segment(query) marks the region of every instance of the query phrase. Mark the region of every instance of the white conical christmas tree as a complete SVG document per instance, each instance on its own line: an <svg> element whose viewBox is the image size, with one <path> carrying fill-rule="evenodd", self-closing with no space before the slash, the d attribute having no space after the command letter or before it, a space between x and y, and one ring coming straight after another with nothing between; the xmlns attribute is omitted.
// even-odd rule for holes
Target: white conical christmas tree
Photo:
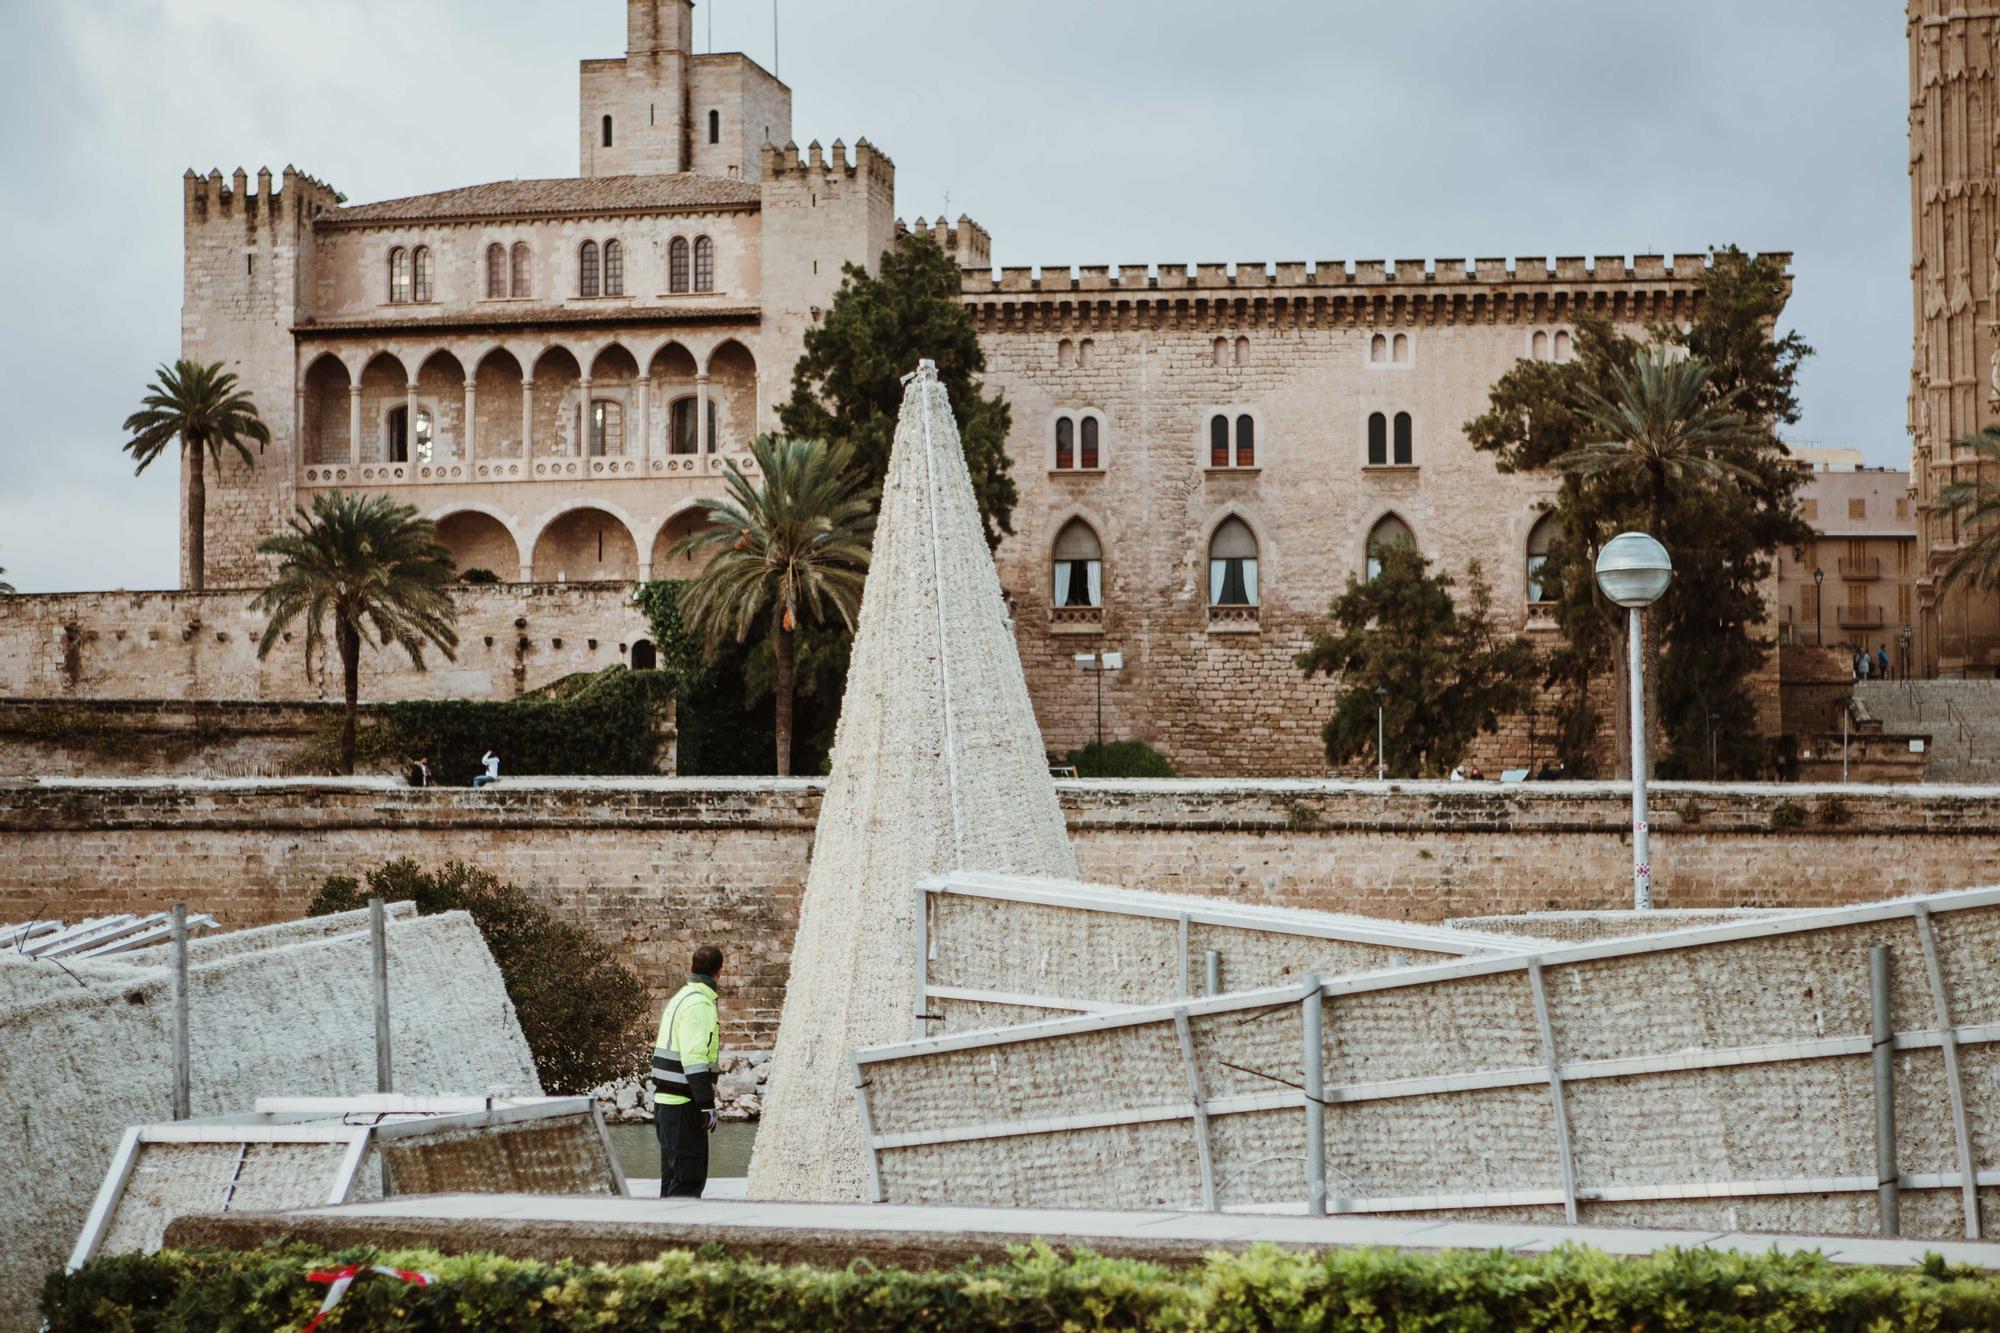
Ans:
<svg viewBox="0 0 2000 1333"><path fill-rule="evenodd" d="M945 389L928 360L908 379L888 469L827 789L820 814L765 1106L747 1185L752 1198L850 1200L866 1197L868 1173L848 1060L854 1048L916 1037L915 880L954 867L1074 878L1077 871Z"/></svg>

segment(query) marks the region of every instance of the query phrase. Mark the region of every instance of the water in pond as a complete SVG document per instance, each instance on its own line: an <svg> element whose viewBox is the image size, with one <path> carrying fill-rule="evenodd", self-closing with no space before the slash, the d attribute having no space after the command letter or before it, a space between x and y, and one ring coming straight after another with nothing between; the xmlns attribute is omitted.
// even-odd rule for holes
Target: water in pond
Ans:
<svg viewBox="0 0 2000 1333"><path fill-rule="evenodd" d="M655 1179L660 1175L659 1149L653 1126L649 1124L620 1124L607 1127L621 1168L628 1177ZM746 1175L757 1128L756 1121L725 1121L720 1124L710 1141L710 1178L742 1177Z"/></svg>

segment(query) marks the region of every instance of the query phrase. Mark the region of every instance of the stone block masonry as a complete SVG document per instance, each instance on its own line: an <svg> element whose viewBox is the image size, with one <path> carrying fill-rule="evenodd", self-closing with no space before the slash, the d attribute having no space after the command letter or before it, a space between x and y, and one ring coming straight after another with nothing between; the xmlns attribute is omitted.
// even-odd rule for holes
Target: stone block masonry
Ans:
<svg viewBox="0 0 2000 1333"><path fill-rule="evenodd" d="M64 781L0 783L0 919L160 908L183 899L234 927L296 918L327 875L356 873L401 855L432 865L462 857L536 891L551 908L605 938L662 998L678 984L694 945L713 940L731 954L724 1041L737 1048L771 1046L789 972L791 943L819 810L821 782L803 779L506 780L496 788L415 790L380 779L231 781ZM1080 782L1058 784L1083 878L1100 883L1421 922L1533 911L1621 908L1629 905L1628 792L1617 784L1357 784L1326 782ZM2000 860L2000 788L1718 786L1660 783L1653 788L1656 901L1669 908L1822 906L1993 883Z"/></svg>

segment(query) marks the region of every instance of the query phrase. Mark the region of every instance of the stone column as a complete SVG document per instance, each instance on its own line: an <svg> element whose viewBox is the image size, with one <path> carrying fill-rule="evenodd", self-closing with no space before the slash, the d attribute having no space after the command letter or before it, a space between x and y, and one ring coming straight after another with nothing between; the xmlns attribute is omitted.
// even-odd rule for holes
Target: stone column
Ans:
<svg viewBox="0 0 2000 1333"><path fill-rule="evenodd" d="M650 373L641 377L638 382L638 426L640 443L639 456L649 462L653 453L650 423Z"/></svg>
<svg viewBox="0 0 2000 1333"><path fill-rule="evenodd" d="M461 452L463 461L469 466L476 460L476 382L469 376L464 383L464 415Z"/></svg>
<svg viewBox="0 0 2000 1333"><path fill-rule="evenodd" d="M522 455L524 463L528 464L528 473L532 473L533 444L534 382L531 378L524 378L522 382L522 410L521 425Z"/></svg>
<svg viewBox="0 0 2000 1333"><path fill-rule="evenodd" d="M574 443L574 455L580 457L589 455L589 440L588 433L590 422L591 380L587 374L579 379L578 427Z"/></svg>
<svg viewBox="0 0 2000 1333"><path fill-rule="evenodd" d="M417 430L419 410L418 401L418 385L414 379L407 384L406 393L406 461L413 469L417 461ZM415 474L413 470L408 476L414 478Z"/></svg>
<svg viewBox="0 0 2000 1333"><path fill-rule="evenodd" d="M696 453L710 453L709 437L711 414L711 409L709 397L709 376L705 371L697 375L697 408Z"/></svg>
<svg viewBox="0 0 2000 1333"><path fill-rule="evenodd" d="M294 443L294 477L302 479L307 461L306 403L307 399L305 388L302 382L295 388L295 407L292 432L292 439Z"/></svg>
<svg viewBox="0 0 2000 1333"><path fill-rule="evenodd" d="M350 384L350 436L349 459L350 465L358 464L361 459L361 442L363 421L362 390L358 383Z"/></svg>

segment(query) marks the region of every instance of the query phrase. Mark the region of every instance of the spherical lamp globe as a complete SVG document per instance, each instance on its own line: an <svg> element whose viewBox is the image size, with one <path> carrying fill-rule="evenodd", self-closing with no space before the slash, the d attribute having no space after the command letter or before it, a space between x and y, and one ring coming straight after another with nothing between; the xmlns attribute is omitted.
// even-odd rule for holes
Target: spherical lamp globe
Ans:
<svg viewBox="0 0 2000 1333"><path fill-rule="evenodd" d="M1603 547L1595 563L1595 576L1599 589L1616 605L1627 609L1648 607L1665 592L1671 577L1671 561L1665 548L1650 535L1639 532L1625 532L1614 537Z"/></svg>

